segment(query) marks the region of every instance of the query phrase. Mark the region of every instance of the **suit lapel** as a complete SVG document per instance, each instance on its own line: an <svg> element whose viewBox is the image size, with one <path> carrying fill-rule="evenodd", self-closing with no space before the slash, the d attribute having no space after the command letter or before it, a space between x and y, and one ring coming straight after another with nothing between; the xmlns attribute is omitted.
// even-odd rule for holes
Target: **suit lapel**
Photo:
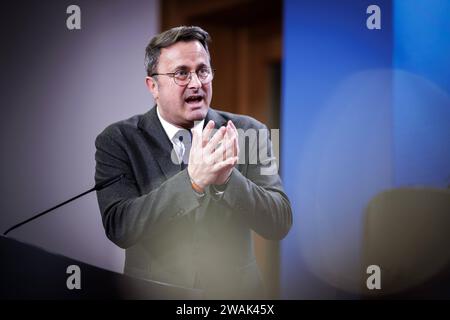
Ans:
<svg viewBox="0 0 450 320"><path fill-rule="evenodd" d="M218 129L222 126L225 125L226 125L226 121L218 112L211 108L209 108L207 115L205 118L204 126L211 120L213 120L215 124L215 128Z"/></svg>
<svg viewBox="0 0 450 320"><path fill-rule="evenodd" d="M155 106L146 113L142 117L138 124L138 128L142 130L151 144L153 155L162 171L167 179L179 172L181 168L179 164L174 164L171 160L172 144L164 130L158 118Z"/></svg>
<svg viewBox="0 0 450 320"><path fill-rule="evenodd" d="M182 169L179 164L174 164L171 160L172 144L164 130L158 118L155 106L146 113L142 117L138 124L138 128L142 130L151 144L152 146L152 152L167 180ZM205 125L211 120L213 120L215 124L215 128L217 129L226 124L226 120L217 112L213 109L209 108L204 124Z"/></svg>

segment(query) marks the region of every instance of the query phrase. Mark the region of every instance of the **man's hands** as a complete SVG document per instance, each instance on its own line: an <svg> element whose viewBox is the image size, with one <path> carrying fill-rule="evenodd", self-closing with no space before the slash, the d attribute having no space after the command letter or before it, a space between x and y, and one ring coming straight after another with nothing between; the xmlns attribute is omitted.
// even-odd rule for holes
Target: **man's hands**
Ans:
<svg viewBox="0 0 450 320"><path fill-rule="evenodd" d="M222 127L209 139L214 127L214 121L209 121L202 133L197 132L193 130L193 136L189 159L188 169L188 174L194 183L203 190L208 186L212 184L219 185L223 185L228 179L231 174L233 168L237 162L239 153L238 134L237 130L232 121L228 121L227 126Z"/></svg>

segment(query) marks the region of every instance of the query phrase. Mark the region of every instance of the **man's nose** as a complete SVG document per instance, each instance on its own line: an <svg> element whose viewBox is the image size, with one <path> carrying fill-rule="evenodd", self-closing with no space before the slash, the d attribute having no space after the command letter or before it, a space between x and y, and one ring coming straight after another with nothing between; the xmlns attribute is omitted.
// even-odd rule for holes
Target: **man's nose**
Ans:
<svg viewBox="0 0 450 320"><path fill-rule="evenodd" d="M199 88L203 85L202 84L200 80L197 75L198 74L194 72L192 73L191 74L191 78L188 87L191 88Z"/></svg>

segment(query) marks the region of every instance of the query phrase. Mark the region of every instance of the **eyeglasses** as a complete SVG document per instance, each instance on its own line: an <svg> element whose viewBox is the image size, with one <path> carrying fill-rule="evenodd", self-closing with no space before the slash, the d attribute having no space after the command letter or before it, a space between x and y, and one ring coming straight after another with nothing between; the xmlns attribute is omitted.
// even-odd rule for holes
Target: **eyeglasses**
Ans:
<svg viewBox="0 0 450 320"><path fill-rule="evenodd" d="M154 73L150 76L164 75L169 76L173 78L175 83L180 86L185 86L189 84L192 78L192 73L196 73L199 80L202 84L207 84L213 80L214 74L215 69L205 68L201 68L194 72L190 72L186 70L178 70L172 73Z"/></svg>

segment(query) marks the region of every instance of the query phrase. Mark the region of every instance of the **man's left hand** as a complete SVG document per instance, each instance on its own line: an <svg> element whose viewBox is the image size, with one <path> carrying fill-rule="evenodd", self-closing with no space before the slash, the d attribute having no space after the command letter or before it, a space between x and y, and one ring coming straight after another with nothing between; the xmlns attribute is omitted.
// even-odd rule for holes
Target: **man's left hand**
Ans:
<svg viewBox="0 0 450 320"><path fill-rule="evenodd" d="M213 183L213 184L217 185L221 185L225 184L228 180L236 163L239 156L239 152L238 133L236 128L231 120L227 124L226 129L226 133L224 137L220 146L215 150L214 155L217 163L228 159L235 158L232 164L221 169L217 174L217 176Z"/></svg>

